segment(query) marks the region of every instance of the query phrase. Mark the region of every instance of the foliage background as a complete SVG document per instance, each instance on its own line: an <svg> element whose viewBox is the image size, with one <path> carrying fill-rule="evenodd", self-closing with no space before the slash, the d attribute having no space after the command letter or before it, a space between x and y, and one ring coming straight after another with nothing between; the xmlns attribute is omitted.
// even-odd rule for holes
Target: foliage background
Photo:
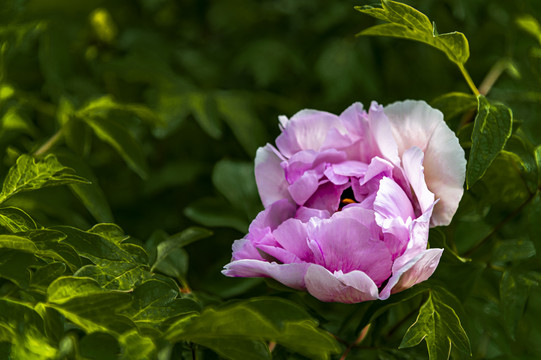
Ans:
<svg viewBox="0 0 541 360"><path fill-rule="evenodd" d="M541 21L541 7L537 1L428 0L407 2L434 20L440 33L458 30L469 39L471 56L466 66L478 87L494 78L488 97L511 107L514 117L512 137L482 179L466 192L452 225L432 232L430 244L448 249L432 280L383 302L357 305L325 304L262 279L230 279L219 272L230 259L232 241L243 236L250 222L261 208L252 173L255 150L278 136L277 116L311 108L339 113L354 101L388 103L405 99L432 100L448 92L470 92L458 69L440 52L423 44L391 38L354 37L357 32L379 22L352 9L367 2L299 0L185 0L79 1L57 0L4 0L0 8L0 174L9 179L8 171L24 153L41 160L49 153L93 184L76 183L19 193L3 202L3 209L21 208L39 225L33 230L24 213L2 209L0 251L0 341L0 357L9 353L38 358L217 358L270 357L268 342L274 358L356 358L394 359L427 357L424 346L397 350L426 299L446 304L456 311L470 340L472 357L494 359L541 357L541 296L537 283L541 279L539 258L541 207L539 191L541 145L541 30L525 20L525 14ZM142 281L173 290L170 301L187 300L182 304L163 302L166 312L142 320L124 307L140 300ZM33 250L9 236L33 240L31 232L54 228L60 232L52 243L72 247L80 260L60 260L52 248ZM465 111L447 119L468 153L474 113ZM101 240L68 229L89 229L96 224L115 222L131 239L119 240L118 230L96 230ZM111 286L110 278L118 275L107 254L113 254L137 271ZM307 341L296 347L272 331L293 339L302 332L284 325L306 323ZM74 234L94 239L93 248L106 247L101 255L85 250ZM198 317L195 310L210 309L231 299L240 301L217 312ZM126 327L115 327L110 318L119 314L133 321ZM102 314L88 316L66 305L97 308ZM220 333L219 320L239 328L239 334ZM60 297L50 285L77 293L73 300ZM75 277L93 277L88 292ZM139 251L125 244L145 248L150 260L133 255ZM468 359L468 354L452 347L452 357ZM109 309L98 309L95 301L111 301ZM260 314L279 313L272 324ZM83 266L95 266L104 276L98 277ZM39 180L35 188L60 182ZM109 345L94 350L90 344L105 342ZM236 350L228 349L223 339L236 344ZM259 296L271 296L270 300L249 301ZM250 324L264 331L254 336ZM359 338L359 333L369 322L371 326ZM336 341L320 329L334 333ZM14 220L19 228L8 226Z"/></svg>

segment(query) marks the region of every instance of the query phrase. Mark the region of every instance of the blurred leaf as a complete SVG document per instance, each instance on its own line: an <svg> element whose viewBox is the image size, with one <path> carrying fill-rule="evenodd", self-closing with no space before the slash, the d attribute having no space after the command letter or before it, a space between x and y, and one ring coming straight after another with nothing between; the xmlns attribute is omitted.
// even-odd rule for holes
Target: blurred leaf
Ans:
<svg viewBox="0 0 541 360"><path fill-rule="evenodd" d="M528 15L523 15L516 18L516 22L519 26L521 28L537 39L537 40L541 45L541 26L537 20L531 15L527 14Z"/></svg>
<svg viewBox="0 0 541 360"><path fill-rule="evenodd" d="M54 308L64 315L64 316L87 332L91 333L96 331L109 333L116 335L123 333L135 327L134 323L128 318L118 313L130 306L131 297L128 293L119 291L103 290L96 281L88 278L65 277L61 277L52 282L47 291L48 297L48 305Z"/></svg>
<svg viewBox="0 0 541 360"><path fill-rule="evenodd" d="M121 352L119 344L115 338L109 334L100 332L96 332L87 335L82 338L79 343L79 349L80 355L86 359L95 360L114 360L118 359Z"/></svg>
<svg viewBox="0 0 541 360"><path fill-rule="evenodd" d="M106 119L95 117L86 116L84 119L91 127L100 139L110 144L123 158L131 169L138 174L141 178L146 179L148 172L146 161L141 146L124 125L110 118Z"/></svg>
<svg viewBox="0 0 541 360"><path fill-rule="evenodd" d="M435 27L425 15L413 8L405 4L387 0L381 0L382 8L379 8L367 5L354 7L359 11L389 23L377 25L361 31L358 35L370 35L389 36L403 38L423 42L436 48L444 52L450 60L461 67L469 58L469 47L468 42L464 34L457 32L438 34Z"/></svg>
<svg viewBox="0 0 541 360"><path fill-rule="evenodd" d="M523 275L512 271L505 271L502 276L500 287L501 306L506 328L512 339L515 339L516 326L523 315L526 303L530 292L530 288L537 283Z"/></svg>
<svg viewBox="0 0 541 360"><path fill-rule="evenodd" d="M176 250L201 239L211 236L212 232L203 228L191 227L173 236L157 245L157 255L156 260L153 265L151 271L153 271L161 266L162 262L163 262ZM170 266L166 267L170 269Z"/></svg>
<svg viewBox="0 0 541 360"><path fill-rule="evenodd" d="M430 102L431 106L439 109L444 114L444 118L448 120L456 116L464 113L469 110L473 110L477 108L477 100L474 95L458 92L452 92L440 96Z"/></svg>
<svg viewBox="0 0 541 360"><path fill-rule="evenodd" d="M29 155L22 155L17 159L17 163L11 167L4 181L2 190L0 193L0 203L6 200L19 192L39 189L45 187L76 183L88 183L87 180L74 174L72 169L63 166L59 163L54 155L50 154L43 159L37 162Z"/></svg>
<svg viewBox="0 0 541 360"><path fill-rule="evenodd" d="M22 210L15 207L5 207L0 209L0 225L2 226L12 233L21 232L37 229L37 225L31 217Z"/></svg>
<svg viewBox="0 0 541 360"><path fill-rule="evenodd" d="M541 188L541 145L539 145L535 150L535 158L537 166L538 178L538 184Z"/></svg>
<svg viewBox="0 0 541 360"><path fill-rule="evenodd" d="M478 113L475 119L474 128L472 135L472 146L467 166L467 173L466 177L467 183L467 187L470 188L482 177L493 161L504 147L511 134L513 117L510 109L502 104L489 102L484 96L478 95Z"/></svg>
<svg viewBox="0 0 541 360"><path fill-rule="evenodd" d="M157 351L156 346L152 340L148 337L143 336L138 333L137 329L133 329L127 332L126 332L119 337L120 343L123 349L123 354L121 357L122 360L141 360L152 359L156 358L156 353Z"/></svg>
<svg viewBox="0 0 541 360"><path fill-rule="evenodd" d="M536 255L536 250L533 242L528 240L522 239L514 239L510 240L505 240L498 242L495 249L492 257L492 261L496 264L500 265L504 265L509 262L513 262L527 259L532 257Z"/></svg>
<svg viewBox="0 0 541 360"><path fill-rule="evenodd" d="M237 162L225 159L218 162L215 166L212 176L212 180L214 185L230 202L234 207L244 211L248 219L254 218L261 209L261 202L259 198L257 187L255 182L254 167L252 163L242 162Z"/></svg>
<svg viewBox="0 0 541 360"><path fill-rule="evenodd" d="M258 147L264 145L266 139L265 130L259 119L256 118L245 99L239 95L231 94L223 91L215 96L218 111L222 116L224 120L228 125L239 142L249 155L253 157Z"/></svg>
<svg viewBox="0 0 541 360"><path fill-rule="evenodd" d="M207 308L200 315L182 319L171 326L167 333L167 338L172 341L177 341L181 340L190 341L203 345L212 349L222 356L232 359L257 358L249 355L251 351L258 349L259 358L267 358L268 354L266 349L249 341L274 341L292 350L312 359L329 359L331 353L337 353L340 349L334 338L327 333L317 328L317 323L303 309L288 301L276 298L271 299L259 298L238 302L234 302L215 309Z"/></svg>
<svg viewBox="0 0 541 360"><path fill-rule="evenodd" d="M34 255L28 252L20 250L0 247L0 277L10 280L22 288L25 289L29 287L31 274L30 270L30 266L36 265L37 261Z"/></svg>
<svg viewBox="0 0 541 360"><path fill-rule="evenodd" d="M44 332L44 328L43 321L39 314L30 307L24 304L6 299L0 299L0 341L7 341L12 344L9 359L54 359L57 351L47 338Z"/></svg>
<svg viewBox="0 0 541 360"><path fill-rule="evenodd" d="M222 198L213 198L206 197L196 200L184 209L184 214L192 220L209 227L231 227L243 233L247 232L249 224L249 220L245 216L244 212L239 209L232 208L231 204Z"/></svg>
<svg viewBox="0 0 541 360"><path fill-rule="evenodd" d="M427 344L429 356L430 360L448 359L450 355L452 344L462 351L471 354L470 342L461 324L460 320L453 309L435 297L430 293L428 299L421 307L417 320L407 331L400 345L400 348L405 348L417 345L424 339Z"/></svg>
<svg viewBox="0 0 541 360"><path fill-rule="evenodd" d="M209 95L202 93L189 93L189 103L195 118L198 123L206 133L216 140L222 137L222 123L218 118L216 112L216 105L214 99Z"/></svg>

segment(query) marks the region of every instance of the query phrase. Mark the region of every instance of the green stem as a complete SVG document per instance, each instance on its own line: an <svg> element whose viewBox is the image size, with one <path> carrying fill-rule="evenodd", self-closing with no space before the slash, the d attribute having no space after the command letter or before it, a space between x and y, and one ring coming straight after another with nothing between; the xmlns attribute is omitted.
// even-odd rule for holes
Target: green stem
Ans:
<svg viewBox="0 0 541 360"><path fill-rule="evenodd" d="M461 72L472 91L476 97L480 95L480 93L469 74L465 68L463 64L458 64L458 66Z"/></svg>
<svg viewBox="0 0 541 360"><path fill-rule="evenodd" d="M62 139L63 132L63 128L60 128L57 132L42 145L39 149L35 151L33 155L36 157L39 157L46 153L55 145Z"/></svg>

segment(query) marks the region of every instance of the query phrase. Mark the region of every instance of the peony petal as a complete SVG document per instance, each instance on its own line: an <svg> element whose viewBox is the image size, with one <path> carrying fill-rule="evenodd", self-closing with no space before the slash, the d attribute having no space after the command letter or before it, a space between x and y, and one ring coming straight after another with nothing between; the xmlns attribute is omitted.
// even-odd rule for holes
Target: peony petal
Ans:
<svg viewBox="0 0 541 360"><path fill-rule="evenodd" d="M279 264L274 262L270 263L265 261L247 259L243 260L234 261L224 266L223 274L232 277L270 277L289 287L300 290L305 290L305 274L310 264L304 263Z"/></svg>
<svg viewBox="0 0 541 360"><path fill-rule="evenodd" d="M371 105L369 113L370 131L371 131L380 154L394 164L399 166L400 160L397 145L394 138L389 135L392 133L391 125L386 115L382 106L374 102ZM374 155L378 155L376 152Z"/></svg>
<svg viewBox="0 0 541 360"><path fill-rule="evenodd" d="M312 217L314 217L322 219L326 219L330 217L331 216L329 212L330 211L325 210L310 208L302 206L298 208L296 213L295 218L300 220L305 223L309 221Z"/></svg>
<svg viewBox="0 0 541 360"><path fill-rule="evenodd" d="M311 219L308 223L308 238L317 244L319 252L314 252L314 262L323 266L330 271L342 271L346 273L356 270L364 271L376 284L380 284L390 276L392 263L391 256L385 244L378 239L372 239L370 230L359 222L350 218L332 217L327 220L321 220ZM316 249L312 244L311 248Z"/></svg>
<svg viewBox="0 0 541 360"><path fill-rule="evenodd" d="M316 171L306 171L300 178L288 187L289 193L295 202L299 205L303 205L314 193L318 189L319 181L319 177Z"/></svg>
<svg viewBox="0 0 541 360"><path fill-rule="evenodd" d="M444 249L432 248L434 249L428 249L420 253L402 267L393 272L393 276L389 280L387 284L381 293L379 298L383 300L387 299L390 295L404 290L416 284L426 280L433 274L438 264Z"/></svg>
<svg viewBox="0 0 541 360"><path fill-rule="evenodd" d="M286 180L284 171L280 165L283 160L272 145L268 144L267 145L258 149L256 154L255 163L255 174L256 182L261 200L264 206L267 207L273 203L281 199L291 199L287 188L289 185Z"/></svg>
<svg viewBox="0 0 541 360"><path fill-rule="evenodd" d="M305 284L309 293L321 301L328 302L356 303L364 301L373 300L378 298L378 290L376 285L368 275L361 271L353 271L345 274L338 272L333 273L319 265L312 264L308 267L305 277Z"/></svg>
<svg viewBox="0 0 541 360"><path fill-rule="evenodd" d="M414 146L403 153L402 158L402 163L405 176L414 192L420 207L421 213L423 213L434 204L434 195L427 187L424 175L423 160L424 154L418 147Z"/></svg>
<svg viewBox="0 0 541 360"><path fill-rule="evenodd" d="M266 228L270 228L270 230L274 230L277 227L284 221L289 218L294 217L296 209L296 207L291 201L286 199L283 199L271 204L268 208L267 208L259 213L250 225L249 230L249 234L254 234L259 230L257 229L267 231Z"/></svg>
<svg viewBox="0 0 541 360"><path fill-rule="evenodd" d="M318 151L324 143L331 128L336 128L345 133L345 129L338 116L327 112L312 110L301 110L286 122L282 118L281 123L285 123L284 131L276 138L276 144L281 153L289 159L293 154L302 150L313 150Z"/></svg>
<svg viewBox="0 0 541 360"><path fill-rule="evenodd" d="M307 244L308 235L307 233L306 224L297 219L288 219L273 232L273 234L276 240L283 248L292 253L305 262L313 262L313 256L311 251Z"/></svg>
<svg viewBox="0 0 541 360"><path fill-rule="evenodd" d="M434 213L431 222L431 226L448 225L457 209L460 200L463 194L463 186L465 178L465 170L466 164L464 151L460 146L457 138L444 122L442 113L431 107L423 101L409 101L397 102L386 107L385 112L392 126L392 132L398 146L400 156L409 148L416 146L424 152L424 171L427 188L440 200L434 209Z"/></svg>
<svg viewBox="0 0 541 360"><path fill-rule="evenodd" d="M342 193L345 189L349 187L349 184L335 185L331 182L327 182L327 183L320 185L316 192L312 196L305 204L306 208L307 207L324 210L330 213L333 213L338 210Z"/></svg>
<svg viewBox="0 0 541 360"><path fill-rule="evenodd" d="M251 259L263 260L262 256L255 246L248 239L244 238L245 239L236 240L233 242L232 249L232 260Z"/></svg>
<svg viewBox="0 0 541 360"><path fill-rule="evenodd" d="M390 178L384 176L380 182L380 186L374 202L374 209L377 223L384 228L386 227L386 222L396 218L400 218L405 222L409 218L413 219L415 217L412 205L410 200L399 185Z"/></svg>

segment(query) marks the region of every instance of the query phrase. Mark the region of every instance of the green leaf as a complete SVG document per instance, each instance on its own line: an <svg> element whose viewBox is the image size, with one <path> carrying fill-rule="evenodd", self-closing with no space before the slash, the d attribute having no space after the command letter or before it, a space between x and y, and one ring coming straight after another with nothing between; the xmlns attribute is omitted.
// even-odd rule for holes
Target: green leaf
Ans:
<svg viewBox="0 0 541 360"><path fill-rule="evenodd" d="M35 288L45 292L52 281L61 276L65 273L67 267L64 263L60 262L53 262L38 268L32 276L31 285L32 288Z"/></svg>
<svg viewBox="0 0 541 360"><path fill-rule="evenodd" d="M190 106L193 114L196 120L203 130L214 139L219 139L222 135L222 129L221 122L218 118L216 112L216 105L212 97L203 93L190 93L188 97Z"/></svg>
<svg viewBox="0 0 541 360"><path fill-rule="evenodd" d="M452 92L440 96L433 100L431 103L432 106L438 109L444 114L444 118L448 120L458 115L465 113L466 111L473 110L477 108L477 100L475 96L470 94L458 92Z"/></svg>
<svg viewBox="0 0 541 360"><path fill-rule="evenodd" d="M17 235L20 235L26 237L32 241L36 248L35 252L37 256L46 260L51 259L60 261L66 264L73 271L82 265L80 257L70 245L62 243L60 242L67 236L63 233L55 230L47 229L40 229L36 230L31 230Z"/></svg>
<svg viewBox="0 0 541 360"><path fill-rule="evenodd" d="M316 321L307 314L304 310L293 303L282 299L272 298L257 298L244 301L230 303L215 309L208 308L202 312L200 316L194 316L178 321L168 329L166 336L169 340L176 341L185 340L207 346L221 355L230 359L243 359L249 351L258 348L262 357L266 350L259 345L246 341L274 341L292 350L312 359L329 359L331 353L337 353L340 349L335 339L329 334L319 329ZM227 347L227 341L232 341Z"/></svg>
<svg viewBox="0 0 541 360"><path fill-rule="evenodd" d="M80 355L86 359L97 360L115 360L119 358L120 352L120 346L117 340L110 334L100 332L97 332L84 336L79 343L79 349Z"/></svg>
<svg viewBox="0 0 541 360"><path fill-rule="evenodd" d="M197 312L200 310L200 306L193 300L186 298L178 298L179 294L178 288L173 288L169 283L156 279L152 279L144 282L134 289L132 306L125 313L140 327L152 327L157 329L161 329L169 325L172 320L176 319L180 316Z"/></svg>
<svg viewBox="0 0 541 360"><path fill-rule="evenodd" d="M467 187L471 188L477 180L481 178L494 160L504 147L511 134L513 118L511 109L502 104L489 102L483 95L478 95L478 113L475 119L474 127L472 135L472 146L467 166L467 172L466 177Z"/></svg>
<svg viewBox="0 0 541 360"><path fill-rule="evenodd" d="M75 155L67 152L57 153L56 154L60 161L75 170L79 174L92 182L89 184L70 184L69 186L72 192L78 197L89 212L98 222L110 222L114 221L112 213L106 197L98 182L97 178L92 170L82 159Z"/></svg>
<svg viewBox="0 0 541 360"><path fill-rule="evenodd" d="M20 287L24 289L29 288L31 273L29 267L37 264L37 260L33 254L25 251L0 247L0 277L7 279L18 285Z"/></svg>
<svg viewBox="0 0 541 360"><path fill-rule="evenodd" d="M537 166L538 178L538 186L540 186L541 188L541 145L540 145L536 147L535 152L535 158Z"/></svg>
<svg viewBox="0 0 541 360"><path fill-rule="evenodd" d="M221 115L239 142L250 156L254 156L258 147L264 145L266 138L265 130L262 124L253 113L245 99L239 95L224 92L216 95L215 98L218 111Z"/></svg>
<svg viewBox="0 0 541 360"><path fill-rule="evenodd" d="M229 202L222 198L203 197L197 200L192 203L184 209L184 213L188 218L205 226L212 227L231 227L243 233L247 232L249 224L249 220L246 217L245 213L240 209L233 208Z"/></svg>
<svg viewBox="0 0 541 360"><path fill-rule="evenodd" d="M538 284L536 282L521 274L514 271L504 271L500 284L500 289L501 309L503 314L503 318L506 325L506 329L511 338L515 339L516 328L524 313L525 308L529 295L531 287Z"/></svg>
<svg viewBox="0 0 541 360"><path fill-rule="evenodd" d="M541 26L539 23L533 16L529 15L523 15L516 18L516 22L518 26L531 35L537 39L540 44L541 44Z"/></svg>
<svg viewBox="0 0 541 360"><path fill-rule="evenodd" d="M435 27L425 15L410 6L397 2L386 0L381 0L382 7L378 8L368 5L354 7L359 11L389 23L374 26L364 30L356 35L365 35L389 36L408 39L425 43L434 47L444 52L451 61L461 66L469 59L469 47L468 42L464 34L457 32L438 34Z"/></svg>
<svg viewBox="0 0 541 360"><path fill-rule="evenodd" d="M123 360L141 360L152 359L156 358L157 349L154 343L151 338L143 336L135 329L134 329L123 334L119 337L119 341L123 349L123 354L121 358Z"/></svg>
<svg viewBox="0 0 541 360"><path fill-rule="evenodd" d="M4 181L2 189L0 193L0 204L19 192L34 190L50 186L77 183L89 183L87 180L74 174L72 169L65 167L59 163L55 156L51 154L37 162L30 155L21 155L17 160L16 164L11 167Z"/></svg>
<svg viewBox="0 0 541 360"><path fill-rule="evenodd" d="M534 243L532 241L523 239L512 239L498 242L492 256L492 260L494 264L502 266L509 262L521 261L532 257L536 255L536 251Z"/></svg>
<svg viewBox="0 0 541 360"><path fill-rule="evenodd" d="M454 310L436 297L431 292L426 302L422 305L417 319L413 325L407 331L400 345L400 348L405 348L417 345L424 339L426 341L430 360L448 359L450 355L452 344L461 351L471 354L470 343L458 317Z"/></svg>
<svg viewBox="0 0 541 360"><path fill-rule="evenodd" d="M146 179L148 175L148 171L146 161L140 143L136 140L125 126L119 122L110 118L106 119L98 117L84 117L85 121L89 124L99 138L105 142L109 143L122 157L130 168L140 176L141 178Z"/></svg>
<svg viewBox="0 0 541 360"><path fill-rule="evenodd" d="M198 240L211 236L212 232L206 229L197 227L191 227L181 232L172 236L168 239L160 243L157 247L157 255L156 260L151 269L153 271L162 265L160 264L165 261L167 257L171 255L174 251Z"/></svg>
<svg viewBox="0 0 541 360"><path fill-rule="evenodd" d="M68 319L80 327L87 332L105 332L117 335L134 328L135 324L128 318L118 313L130 306L131 298L127 292L104 290L95 280L88 278L66 277L61 277L52 282L47 291L48 299L48 305L61 313Z"/></svg>
<svg viewBox="0 0 541 360"><path fill-rule="evenodd" d="M20 209L15 207L6 207L4 208L0 208L0 225L2 226L12 233L22 232L30 230L37 229L37 225L34 221L27 213Z"/></svg>
<svg viewBox="0 0 541 360"><path fill-rule="evenodd" d="M28 306L22 303L5 299L0 299L0 341L7 341L11 343L10 359L34 359L39 360L44 359L55 359L57 351L45 335L43 320L38 313Z"/></svg>
<svg viewBox="0 0 541 360"><path fill-rule="evenodd" d="M212 180L214 185L230 202L236 208L243 210L248 219L252 219L262 210L255 179L253 163L243 162L239 162L228 160L221 160L215 165L212 176Z"/></svg>

